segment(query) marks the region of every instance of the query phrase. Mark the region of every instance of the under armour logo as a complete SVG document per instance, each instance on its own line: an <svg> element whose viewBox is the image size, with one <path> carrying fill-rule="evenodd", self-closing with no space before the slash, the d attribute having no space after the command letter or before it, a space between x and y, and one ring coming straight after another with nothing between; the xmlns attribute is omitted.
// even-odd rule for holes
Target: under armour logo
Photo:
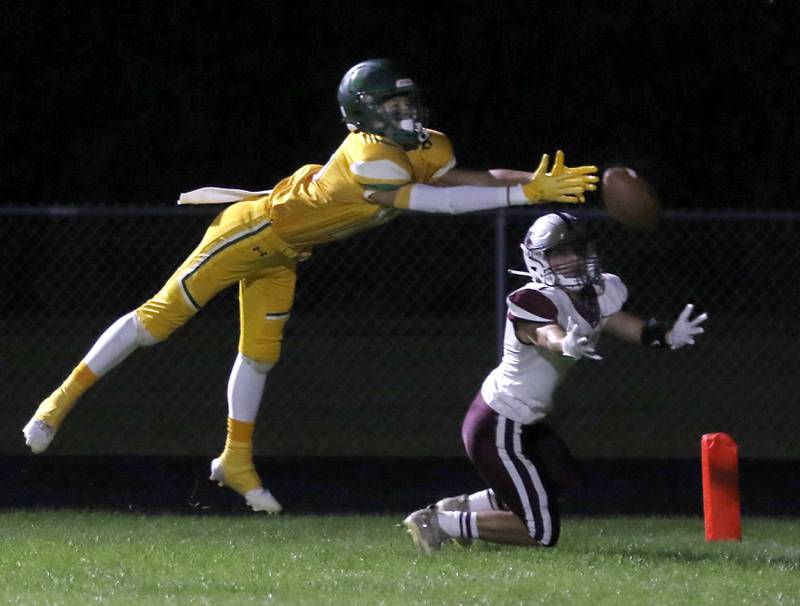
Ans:
<svg viewBox="0 0 800 606"><path fill-rule="evenodd" d="M257 253L262 257L268 256L269 253L267 251L263 251L260 247L261 246L255 246L252 250Z"/></svg>

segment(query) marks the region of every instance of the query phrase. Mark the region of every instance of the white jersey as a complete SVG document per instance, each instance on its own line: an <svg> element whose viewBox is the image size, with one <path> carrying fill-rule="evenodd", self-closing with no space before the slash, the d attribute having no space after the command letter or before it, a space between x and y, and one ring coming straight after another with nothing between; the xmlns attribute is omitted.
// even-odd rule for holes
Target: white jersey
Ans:
<svg viewBox="0 0 800 606"><path fill-rule="evenodd" d="M578 335L587 337L592 344L596 344L606 319L621 309L627 298L627 289L619 277L613 274L604 273L602 287L595 287L600 293L588 303L574 302L564 290L531 282L507 296L508 311L505 329L503 358L499 366L490 373L482 385L481 394L488 405L499 414L523 424L531 424L545 417L552 407L552 397L556 387L576 360L559 353L521 342L516 337L513 323L517 320L559 325L566 331L570 319L578 325Z"/></svg>

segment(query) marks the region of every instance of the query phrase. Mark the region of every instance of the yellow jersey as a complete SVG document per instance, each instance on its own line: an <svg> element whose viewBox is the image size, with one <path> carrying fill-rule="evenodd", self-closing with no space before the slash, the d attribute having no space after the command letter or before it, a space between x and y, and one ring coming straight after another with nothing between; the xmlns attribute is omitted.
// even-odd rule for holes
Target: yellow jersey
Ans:
<svg viewBox="0 0 800 606"><path fill-rule="evenodd" d="M456 164L452 146L448 138L440 132L429 130L429 143L416 149L408 151L385 137L359 132L350 133L325 165L311 164L303 166L292 175L279 182L269 195L270 217L277 234L290 245L300 247L310 246L344 238L352 234L376 226L393 218L401 211L369 203L366 196L375 191L396 189L408 183L434 183Z"/></svg>

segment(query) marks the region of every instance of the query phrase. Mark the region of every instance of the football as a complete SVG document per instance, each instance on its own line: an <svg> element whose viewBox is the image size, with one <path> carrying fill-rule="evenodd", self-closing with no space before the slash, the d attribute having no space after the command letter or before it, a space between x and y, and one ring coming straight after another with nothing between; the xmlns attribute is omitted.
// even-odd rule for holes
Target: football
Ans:
<svg viewBox="0 0 800 606"><path fill-rule="evenodd" d="M661 207L658 199L649 183L632 169L621 166L605 169L602 178L601 194L605 207L611 216L628 229L638 231L651 231L657 227L661 213Z"/></svg>

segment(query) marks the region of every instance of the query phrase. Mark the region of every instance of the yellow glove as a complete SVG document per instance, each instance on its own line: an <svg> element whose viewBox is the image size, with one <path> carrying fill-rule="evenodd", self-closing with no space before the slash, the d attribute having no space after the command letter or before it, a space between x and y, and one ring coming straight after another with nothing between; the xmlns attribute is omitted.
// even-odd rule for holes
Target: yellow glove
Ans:
<svg viewBox="0 0 800 606"><path fill-rule="evenodd" d="M522 185L523 192L528 201L532 203L540 203L550 201L568 203L585 203L585 191L594 191L599 180L595 173L599 170L594 166L583 166L571 168L564 165L564 156L563 151L557 150L554 163L551 171L547 172L549 161L549 154L544 154L537 169L529 182Z"/></svg>

